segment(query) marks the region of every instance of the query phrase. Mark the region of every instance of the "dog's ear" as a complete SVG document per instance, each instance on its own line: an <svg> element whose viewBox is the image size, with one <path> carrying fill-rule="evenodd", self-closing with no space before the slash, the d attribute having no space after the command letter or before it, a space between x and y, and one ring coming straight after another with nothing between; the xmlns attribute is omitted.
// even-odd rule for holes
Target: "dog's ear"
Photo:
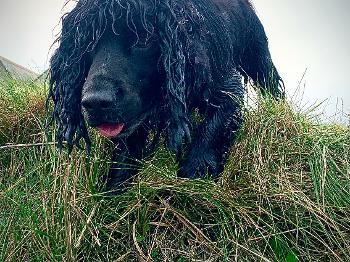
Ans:
<svg viewBox="0 0 350 262"><path fill-rule="evenodd" d="M164 6L161 5L157 13L157 29L160 40L161 54L161 62L166 76L166 80L163 87L164 91L166 109L168 116L167 131L167 135L166 139L168 148L173 151L179 156L181 152L184 139L190 140L190 124L187 105L187 93L185 80L186 60L186 55L185 48L182 37L183 37L182 33L178 25L176 14L174 14L169 6L164 4Z"/></svg>
<svg viewBox="0 0 350 262"><path fill-rule="evenodd" d="M85 78L84 69L84 63L81 61L70 65L66 60L69 56L63 49L59 48L51 59L49 94L48 99L52 99L54 103L53 116L56 126L56 139L58 143L58 147L62 149L63 142L67 143L69 153L74 145L78 145L81 138L83 137L89 148L90 143L81 111L81 107L80 103L82 86Z"/></svg>
<svg viewBox="0 0 350 262"><path fill-rule="evenodd" d="M196 88L204 83L208 83L212 82L212 76L209 59L205 45L202 40L206 37L207 30L203 29L204 24L203 17L193 5L191 2L165 1L161 1L156 16L156 25L158 32L162 54L161 60L166 76L166 82L164 87L165 99L166 104L168 107L166 111L170 113L167 132L167 143L169 148L179 154L181 153L183 139L191 140L189 114L187 106L189 90L192 88Z"/></svg>
<svg viewBox="0 0 350 262"><path fill-rule="evenodd" d="M67 15L62 20L62 31L60 37L55 41L60 44L50 61L50 70L49 68L50 77L48 101L52 99L54 103L53 114L52 114L56 127L56 138L59 148L62 148L63 142L67 143L69 153L74 145L78 146L82 137L86 143L88 151L89 150L90 142L84 120L81 111L81 94L83 85L88 72L89 66L87 60L87 51L94 46L97 42L96 32L105 26L104 24L100 24L94 31L91 28L91 23L96 23L99 21L89 21L86 17L79 20L75 19L88 7L80 3Z"/></svg>

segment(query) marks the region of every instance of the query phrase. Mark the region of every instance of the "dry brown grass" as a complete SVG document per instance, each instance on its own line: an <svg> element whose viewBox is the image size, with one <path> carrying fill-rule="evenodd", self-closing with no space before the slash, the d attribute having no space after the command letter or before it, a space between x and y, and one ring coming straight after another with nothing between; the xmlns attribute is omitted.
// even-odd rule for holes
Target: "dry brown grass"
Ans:
<svg viewBox="0 0 350 262"><path fill-rule="evenodd" d="M278 103L268 100L261 100L256 108L247 110L245 124L236 143L232 148L225 170L217 184L209 179L186 180L176 178L177 167L173 156L160 145L155 154L141 163L143 167L134 181L134 186L122 195L112 197L98 192L97 181L109 170L109 145L93 133L94 147L89 159L84 152L76 151L70 156L57 152L51 138L43 135L43 96L27 95L29 101L12 98L13 108L27 109L7 123L7 128L0 127L3 139L13 136L15 143L27 143L28 146L3 147L0 151L0 261L251 261L349 261L350 245L350 133L348 127L316 123L284 102ZM8 113L0 113L0 119L10 119L12 110L0 98L0 106L5 105ZM16 122L21 123L20 128L14 128Z"/></svg>

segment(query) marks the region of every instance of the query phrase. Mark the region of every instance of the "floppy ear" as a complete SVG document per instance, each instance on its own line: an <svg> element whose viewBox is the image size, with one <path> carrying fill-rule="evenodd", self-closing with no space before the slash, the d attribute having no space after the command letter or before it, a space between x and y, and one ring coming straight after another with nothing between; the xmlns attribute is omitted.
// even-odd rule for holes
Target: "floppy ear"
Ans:
<svg viewBox="0 0 350 262"><path fill-rule="evenodd" d="M188 115L187 102L187 94L185 79L186 56L185 47L182 42L182 36L177 19L176 14L171 9L168 2L162 5L161 3L157 15L157 26L159 34L161 51L162 53L161 60L166 76L166 81L164 86L165 102L168 120L167 125L167 135L166 139L168 148L173 151L178 155L181 153L182 147L182 143L184 139L190 140L190 123Z"/></svg>
<svg viewBox="0 0 350 262"><path fill-rule="evenodd" d="M56 126L56 138L59 148L62 148L63 142L67 141L69 153L74 145L78 146L82 137L86 143L88 152L91 144L86 127L81 111L81 94L83 85L89 69L87 57L87 52L92 50L96 45L105 28L106 19L103 19L103 14L88 17L87 13L92 12L103 12L100 10L94 10L89 6L87 2L81 1L71 12L62 19L62 29L61 36L55 41L60 44L58 48L55 52L50 61L50 79L48 101L52 99L54 103L53 116Z"/></svg>
<svg viewBox="0 0 350 262"><path fill-rule="evenodd" d="M161 60L166 76L166 82L164 88L166 106L169 114L167 132L167 143L168 147L179 155L181 152L183 139L191 140L189 113L187 107L189 88L197 88L204 83L208 83L212 81L210 64L206 49L203 43L202 38L207 30L203 30L203 17L193 5L191 2L165 1L161 1L157 14L157 27L159 34L162 55Z"/></svg>
<svg viewBox="0 0 350 262"><path fill-rule="evenodd" d="M89 150L90 145L90 141L88 136L86 127L81 112L80 100L81 96L81 91L85 74L83 73L84 67L80 62L71 65L67 65L64 57L68 55L60 48L51 59L50 76L50 87L48 99L52 99L54 102L53 116L56 126L56 139L58 143L58 147L62 148L63 141L67 142L69 153L74 145L78 145L81 138L84 138Z"/></svg>

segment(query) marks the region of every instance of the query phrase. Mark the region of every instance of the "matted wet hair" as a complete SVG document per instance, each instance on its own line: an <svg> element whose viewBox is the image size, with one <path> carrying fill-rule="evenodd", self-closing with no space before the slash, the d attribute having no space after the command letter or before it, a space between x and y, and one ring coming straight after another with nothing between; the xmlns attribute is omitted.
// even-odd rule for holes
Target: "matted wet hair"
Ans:
<svg viewBox="0 0 350 262"><path fill-rule="evenodd" d="M200 0L191 1L183 0L80 0L72 11L62 18L62 31L56 42L60 45L50 60L50 80L48 100L52 99L54 103L53 117L56 125L56 138L60 148L63 141L67 141L69 152L75 144L79 146L81 139L85 141L89 150L91 144L81 109L81 92L91 64L88 54L94 50L103 34L107 31L121 37L124 32L117 32L116 22L121 19L125 20L127 27L135 36L136 42L146 41L155 36L159 45L161 53L159 64L166 77L164 85L162 89L164 93L164 105L160 106L170 117L164 117L166 121L168 146L175 151L180 150L183 138L190 139L190 124L187 100L189 90L210 82L221 74L226 74L233 68L238 69L243 76L267 88L275 96L284 96L280 78L270 59L265 59L263 63L258 65L247 61L247 66L240 65L241 54L236 51L237 47L245 49L243 40L237 39L233 42L231 33L225 22L215 14L214 1ZM255 54L264 54L269 51L257 46L243 52ZM251 24L260 23L251 15ZM202 39L210 39L210 51L207 47L207 43ZM249 1L241 1L250 7Z"/></svg>

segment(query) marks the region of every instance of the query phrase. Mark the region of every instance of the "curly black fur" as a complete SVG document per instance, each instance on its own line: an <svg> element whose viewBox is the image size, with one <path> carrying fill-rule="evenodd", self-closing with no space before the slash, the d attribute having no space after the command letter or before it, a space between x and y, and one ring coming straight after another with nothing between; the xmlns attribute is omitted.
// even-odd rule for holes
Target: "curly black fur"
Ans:
<svg viewBox="0 0 350 262"><path fill-rule="evenodd" d="M129 58L128 52L140 46L150 45L157 49L150 55L151 59L135 66L130 79L127 73L119 77L124 86L129 86L132 77L138 77L137 72L147 67L150 76L146 76L145 86L135 91L125 87L126 96L136 93L135 101L141 101L137 112L144 112L139 121L124 138L114 138L120 142L119 151L115 151L115 159L126 161L131 158L140 158L150 130L159 133L164 130L168 148L176 152L180 162L180 175L185 177L202 176L208 171L215 176L222 170L224 155L242 121L240 110L244 89L242 85L242 77L260 87L263 92L267 91L277 98L284 97L283 83L271 59L264 30L249 0L80 0L74 9L62 19L62 32L57 40L59 47L51 59L50 73L51 77L48 99L52 99L54 103L53 117L56 123L57 139L60 147L65 140L70 151L83 138L90 149L90 142L84 118L85 112L92 117L109 113L97 111L82 110L82 98L95 93L112 82L99 82L100 89L91 86L102 65L112 56L113 61L120 57ZM115 107L108 106L118 117L110 116L109 121L120 121L128 118L128 113L118 109L129 105L125 102L122 107L117 100L111 102ZM191 115L197 107L204 118L198 127L192 127ZM111 184L118 184L131 175L114 172ZM123 63L112 64L110 71L121 72ZM93 120L87 120L92 126L96 126ZM115 90L120 87L113 81ZM144 93L150 96L144 99ZM113 57L113 49L117 55ZM185 140L188 146L184 147ZM154 75L155 69L158 75Z"/></svg>

